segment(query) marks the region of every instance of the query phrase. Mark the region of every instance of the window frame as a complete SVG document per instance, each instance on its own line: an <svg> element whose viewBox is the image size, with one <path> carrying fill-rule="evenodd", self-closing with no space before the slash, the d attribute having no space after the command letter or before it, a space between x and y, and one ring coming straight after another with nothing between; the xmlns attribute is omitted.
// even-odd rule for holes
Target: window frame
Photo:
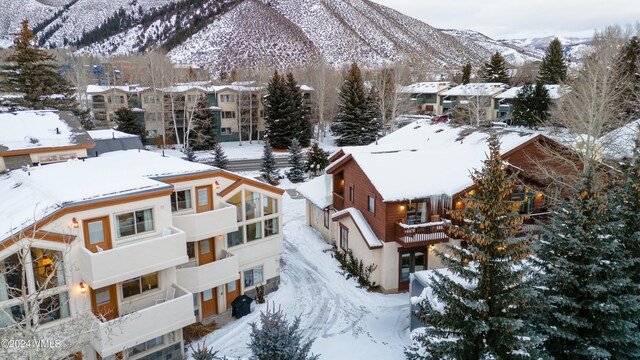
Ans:
<svg viewBox="0 0 640 360"><path fill-rule="evenodd" d="M155 220L154 207L146 207L130 211L118 213L114 214L114 222L116 233L115 239L117 240L125 239L135 237L140 235L154 232L156 227L155 224ZM135 214L140 211L145 212L146 210L150 210L151 218L151 229L140 232L138 232ZM124 235L124 236L120 234L119 218L117 217L127 214L133 214L134 225L133 223L134 234Z"/></svg>
<svg viewBox="0 0 640 360"><path fill-rule="evenodd" d="M191 193L191 188L186 188L188 189L182 189L174 190L171 195L171 209L172 213L179 212L183 212L189 210L193 210L193 199ZM188 197L189 207L186 207L182 209L178 208L178 206L179 202L176 194L180 192L187 192L189 193ZM177 210L174 210L174 200L175 202L175 209ZM187 199L186 195L184 199Z"/></svg>
<svg viewBox="0 0 640 360"><path fill-rule="evenodd" d="M354 201L354 188L353 184L350 184L349 187L349 200L352 204Z"/></svg>
<svg viewBox="0 0 640 360"><path fill-rule="evenodd" d="M340 248L344 251L347 252L349 248L348 245L349 229L345 226L342 224L340 224L339 243Z"/></svg>
<svg viewBox="0 0 640 360"><path fill-rule="evenodd" d="M327 230L328 229L330 228L330 212L329 208L325 208L323 211L323 218L324 226Z"/></svg>
<svg viewBox="0 0 640 360"><path fill-rule="evenodd" d="M136 277L123 281L118 284L120 288L121 296L122 300L133 298L140 296L144 296L148 294L153 293L160 289L161 289L160 279L159 272L153 272L148 274L147 274ZM140 292L135 294L125 296L124 287L123 288L124 283L132 282L135 280L137 280ZM143 278L155 274L157 279L155 287L149 289L145 289L143 285Z"/></svg>
<svg viewBox="0 0 640 360"><path fill-rule="evenodd" d="M245 291L248 288L254 287L260 285L264 282L264 265L258 265L260 266L255 266L251 268L243 270L242 273L243 280L242 283L244 286ZM255 279L255 274L257 269L260 269L261 279L258 283ZM246 273L250 271L251 273L251 284L247 284L247 280Z"/></svg>
<svg viewBox="0 0 640 360"><path fill-rule="evenodd" d="M376 197L373 195L367 195L367 208L368 212L375 215L375 205Z"/></svg>

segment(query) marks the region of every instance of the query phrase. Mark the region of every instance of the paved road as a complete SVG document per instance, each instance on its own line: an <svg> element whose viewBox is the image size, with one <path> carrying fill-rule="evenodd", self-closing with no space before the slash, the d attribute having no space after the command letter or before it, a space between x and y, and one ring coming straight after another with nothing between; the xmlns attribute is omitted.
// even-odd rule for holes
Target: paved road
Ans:
<svg viewBox="0 0 640 360"><path fill-rule="evenodd" d="M230 160L228 165L227 170L232 171L251 171L260 170L262 163L262 159L244 159L242 160ZM276 157L276 166L281 168L288 167L288 157ZM206 163L209 165L213 165L213 163Z"/></svg>

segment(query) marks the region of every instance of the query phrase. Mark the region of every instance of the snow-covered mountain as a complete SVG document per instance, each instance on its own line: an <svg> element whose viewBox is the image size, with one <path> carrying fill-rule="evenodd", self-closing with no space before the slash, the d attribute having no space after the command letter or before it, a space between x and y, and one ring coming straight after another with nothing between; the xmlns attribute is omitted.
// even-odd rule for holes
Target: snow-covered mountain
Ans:
<svg viewBox="0 0 640 360"><path fill-rule="evenodd" d="M419 58L440 68L459 68L467 62L477 65L486 62L495 51L499 51L514 65L541 58L541 51L494 40L476 32L465 30L440 30L389 8L366 0L107 0L24 0L14 6L15 0L0 0L0 38L18 30L21 19L29 18L44 45L54 47L77 45L82 53L99 54L128 54L160 47L170 50L169 55L177 62L198 64L212 70L261 65L270 66L285 66L300 65L323 58L332 66L340 66L356 61L365 66L372 67L412 58Z"/></svg>
<svg viewBox="0 0 640 360"><path fill-rule="evenodd" d="M591 51L592 47L591 48L592 38L564 37L558 37L563 47L566 57L572 62L578 62L587 54ZM548 37L517 39L510 39L498 40L502 43L508 46L513 46L528 49L532 51L538 51L544 54L549 44L557 36L546 36Z"/></svg>

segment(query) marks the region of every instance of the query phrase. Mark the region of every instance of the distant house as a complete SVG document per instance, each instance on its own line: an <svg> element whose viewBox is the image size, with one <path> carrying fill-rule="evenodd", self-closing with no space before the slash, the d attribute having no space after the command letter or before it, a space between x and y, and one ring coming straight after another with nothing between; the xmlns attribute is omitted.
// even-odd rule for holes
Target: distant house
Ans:
<svg viewBox="0 0 640 360"><path fill-rule="evenodd" d="M495 96L495 98L499 103L499 109L498 119L509 120L511 119L511 115L513 111L513 101L519 94L521 92L522 86L513 87ZM548 92L552 103L556 101L571 91L571 87L564 85L544 85L544 87ZM534 88L537 85L533 84Z"/></svg>
<svg viewBox="0 0 640 360"><path fill-rule="evenodd" d="M319 177L300 187L299 191L307 200L307 223L321 233L328 242L334 242L339 251L350 251L367 265L373 263L378 266L371 277L385 293L409 290L410 274L421 270L443 267L432 249L444 250L443 243L463 245L460 240L446 236L445 227L451 222L447 211L462 206L460 199L474 190L469 172L482 166L488 148L487 139L490 132L498 132L501 137L503 159L510 172L517 174L519 181L511 199L522 202L520 212L529 216L522 233L534 230L533 219L547 216L546 196L540 190L547 180L540 176L534 161L547 156L538 148L539 144L555 144L552 140L536 132L510 129L459 127L424 120L404 127L368 146L344 148L331 156L325 177Z"/></svg>
<svg viewBox="0 0 640 360"><path fill-rule="evenodd" d="M0 113L0 171L15 169L29 165L45 164L64 161L76 158L86 158L88 149L95 147L95 143L85 131L77 118L70 112L44 111L21 111L9 113Z"/></svg>
<svg viewBox="0 0 640 360"><path fill-rule="evenodd" d="M468 109L473 117L477 117L482 122L490 122L494 121L498 118L499 108L499 103L496 98L501 93L507 90L509 86L502 83L468 83L470 84L459 85L441 93L441 101L444 111L452 111L457 107Z"/></svg>
<svg viewBox="0 0 640 360"><path fill-rule="evenodd" d="M91 96L92 102L92 110L97 126L110 128L115 125L115 111L123 107L127 108L136 109L141 123L144 123L144 113L141 107L141 93L150 89L138 85L110 86L88 85L86 93Z"/></svg>
<svg viewBox="0 0 640 360"><path fill-rule="evenodd" d="M440 94L452 88L454 84L450 82L421 82L402 87L398 90L398 94L408 96L409 105L407 106L409 113L413 113L423 115L442 114L444 111L442 101L443 99Z"/></svg>
<svg viewBox="0 0 640 360"><path fill-rule="evenodd" d="M91 138L92 138L96 145L94 149L88 151L88 157L96 157L104 153L123 150L128 150L143 149L144 147L139 136L126 133L111 129L106 129L102 130L91 130L87 132Z"/></svg>

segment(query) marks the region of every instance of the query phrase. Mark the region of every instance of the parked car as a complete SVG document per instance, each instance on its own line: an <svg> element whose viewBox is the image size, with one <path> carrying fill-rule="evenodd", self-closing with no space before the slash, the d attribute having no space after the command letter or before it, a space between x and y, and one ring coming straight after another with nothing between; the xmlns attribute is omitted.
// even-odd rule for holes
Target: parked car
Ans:
<svg viewBox="0 0 640 360"><path fill-rule="evenodd" d="M433 122L446 122L449 120L449 116L448 114L445 114L441 115L434 115L431 120Z"/></svg>

